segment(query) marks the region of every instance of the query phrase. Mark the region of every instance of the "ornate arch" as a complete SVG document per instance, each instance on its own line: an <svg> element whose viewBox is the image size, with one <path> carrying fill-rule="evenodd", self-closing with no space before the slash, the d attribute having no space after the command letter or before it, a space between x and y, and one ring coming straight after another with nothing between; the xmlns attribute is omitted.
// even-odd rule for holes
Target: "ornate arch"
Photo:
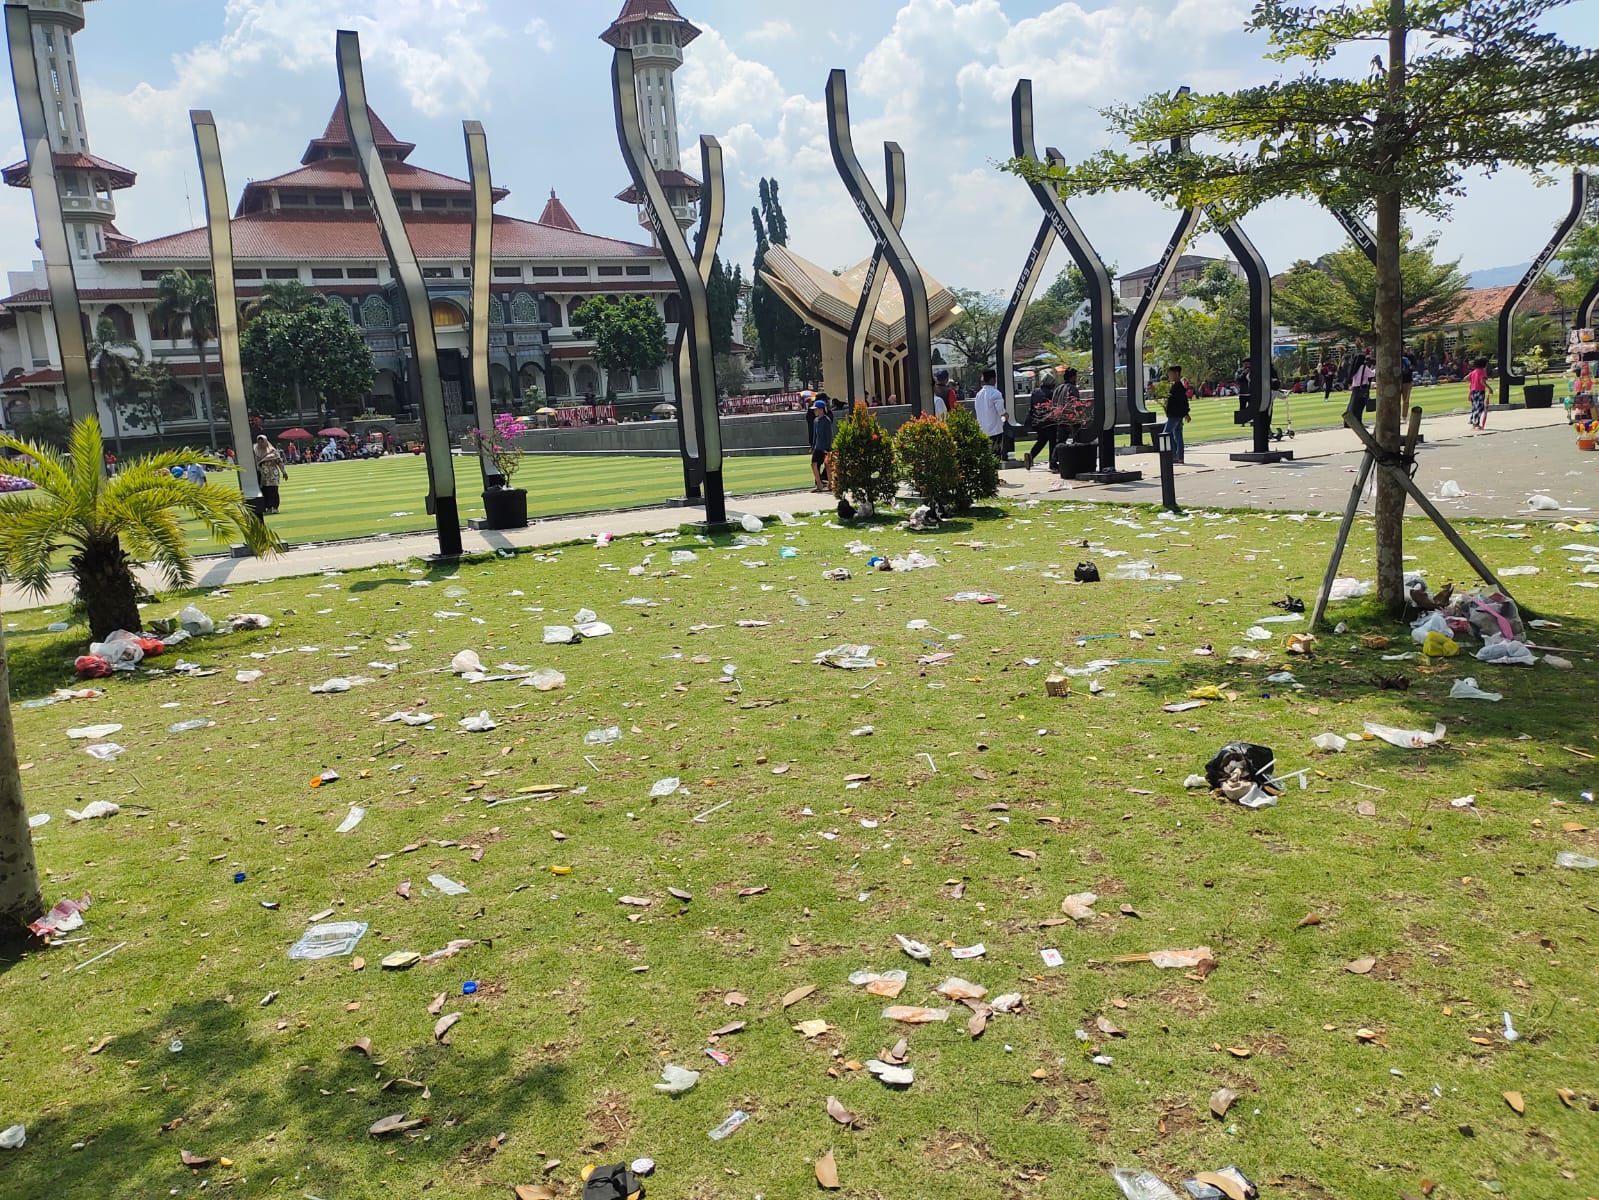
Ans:
<svg viewBox="0 0 1599 1200"><path fill-rule="evenodd" d="M539 306L528 292L517 292L513 298L511 307L512 321L517 324L535 324L539 322Z"/></svg>
<svg viewBox="0 0 1599 1200"><path fill-rule="evenodd" d="M377 293L366 297L360 304L361 324L367 328L382 329L392 327L393 323L392 311L387 299Z"/></svg>

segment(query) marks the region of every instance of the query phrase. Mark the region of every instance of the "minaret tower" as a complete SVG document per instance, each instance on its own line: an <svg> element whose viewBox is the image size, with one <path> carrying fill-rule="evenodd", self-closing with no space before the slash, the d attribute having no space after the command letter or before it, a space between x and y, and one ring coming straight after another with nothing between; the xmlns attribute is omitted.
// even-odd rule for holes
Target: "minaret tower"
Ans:
<svg viewBox="0 0 1599 1200"><path fill-rule="evenodd" d="M108 248L108 241L121 237L114 228L115 210L113 192L134 186L135 172L91 155L72 40L85 26L82 0L22 0L30 10L37 72L50 132L50 145L72 252L76 260L88 260ZM7 185L22 188L30 186L27 160L5 168L0 176Z"/></svg>
<svg viewBox="0 0 1599 1200"><path fill-rule="evenodd" d="M673 74L682 66L684 48L702 32L679 14L671 0L626 0L619 16L601 36L601 40L618 49L633 51L639 114L649 156L659 174L678 225L686 231L699 219L696 208L700 192L700 182L682 169ZM630 186L616 198L639 206L639 223L649 229L650 222L636 189Z"/></svg>

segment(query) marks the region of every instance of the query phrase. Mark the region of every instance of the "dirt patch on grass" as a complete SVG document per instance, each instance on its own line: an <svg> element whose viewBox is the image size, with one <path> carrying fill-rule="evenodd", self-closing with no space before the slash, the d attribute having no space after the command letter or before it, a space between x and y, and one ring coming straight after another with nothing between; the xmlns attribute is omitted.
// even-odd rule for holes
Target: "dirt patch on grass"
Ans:
<svg viewBox="0 0 1599 1200"><path fill-rule="evenodd" d="M1215 1009L1214 1003L1201 987L1174 983L1168 985L1154 994L1154 999L1167 1005L1183 1016L1193 1017L1205 1014Z"/></svg>
<svg viewBox="0 0 1599 1200"><path fill-rule="evenodd" d="M995 1173L1002 1169L1002 1163L992 1152L985 1142L968 1134L954 1131L942 1127L924 1141L921 1156L931 1165L940 1170L946 1170L960 1166L977 1164Z"/></svg>
<svg viewBox="0 0 1599 1200"><path fill-rule="evenodd" d="M1158 1115L1157 1130L1162 1136L1182 1135L1201 1128L1205 1123L1186 1099L1179 1097L1162 1097L1157 1100Z"/></svg>
<svg viewBox="0 0 1599 1200"><path fill-rule="evenodd" d="M627 1094L616 1090L608 1090L598 1094L590 1108L585 1114L586 1144L590 1149L599 1150L614 1144L626 1144L634 1126L634 1119Z"/></svg>

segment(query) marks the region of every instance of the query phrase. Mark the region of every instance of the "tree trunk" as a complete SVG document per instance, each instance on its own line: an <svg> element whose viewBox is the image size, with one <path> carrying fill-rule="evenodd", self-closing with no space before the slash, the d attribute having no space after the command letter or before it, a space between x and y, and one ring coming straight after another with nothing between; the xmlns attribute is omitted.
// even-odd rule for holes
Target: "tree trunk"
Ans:
<svg viewBox="0 0 1599 1200"><path fill-rule="evenodd" d="M119 396L113 392L110 399L110 409L112 417L115 452L120 464L124 456L121 427Z"/></svg>
<svg viewBox="0 0 1599 1200"><path fill-rule="evenodd" d="M1401 206L1398 191L1381 194L1376 205L1376 409L1373 435L1385 452L1399 451L1403 419L1400 381L1403 331L1401 308ZM1376 475L1375 531L1377 592L1380 603L1393 612L1402 611L1404 604L1403 521L1407 497L1402 487L1383 472ZM1391 123L1402 118L1405 81L1405 0L1388 0L1389 46L1385 109L1378 119L1389 145L1403 135ZM1396 161L1401 147L1394 145L1382 155ZM1391 168L1383 173L1391 179L1396 174Z"/></svg>
<svg viewBox="0 0 1599 1200"><path fill-rule="evenodd" d="M200 373L201 393L207 421L210 447L214 452L218 446L216 421L207 376L207 362L204 340L199 340L195 343L200 363Z"/></svg>
<svg viewBox="0 0 1599 1200"><path fill-rule="evenodd" d="M9 949L21 945L27 938L26 924L41 916L44 910L25 805L11 715L7 663L3 635L0 631L0 946Z"/></svg>
<svg viewBox="0 0 1599 1200"><path fill-rule="evenodd" d="M142 623L137 604L138 587L133 565L115 537L92 541L70 560L78 595L89 625L92 641L102 641L111 633L118 630L138 632Z"/></svg>

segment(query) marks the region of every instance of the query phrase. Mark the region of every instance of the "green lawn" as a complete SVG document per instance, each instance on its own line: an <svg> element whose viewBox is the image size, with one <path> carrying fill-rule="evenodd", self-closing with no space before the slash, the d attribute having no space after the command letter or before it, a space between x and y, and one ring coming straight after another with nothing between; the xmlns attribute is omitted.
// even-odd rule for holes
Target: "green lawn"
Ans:
<svg viewBox="0 0 1599 1200"><path fill-rule="evenodd" d="M814 1158L834 1152L847 1197L1113 1198L1108 1167L1145 1165L1169 1181L1235 1163L1272 1199L1433 1197L1583 1197L1599 1190L1599 1031L1592 946L1595 873L1554 867L1559 850L1599 855L1590 789L1599 735L1572 700L1599 688L1591 600L1556 531L1468 525L1490 562L1543 568L1514 582L1576 669L1382 661L1356 634L1409 632L1345 604L1309 660L1244 635L1287 590L1308 598L1335 526L1326 519L1031 504L920 536L882 527L770 529L768 546L622 541L494 560L274 581L198 601L210 613L266 612L272 629L188 642L181 654L218 675L115 678L102 699L15 710L30 811L53 814L36 839L48 900L93 893L81 941L0 965L0 1124L25 1123L27 1147L0 1155L0 1197L198 1196L279 1198L510 1197L512 1185L542 1183L573 1199L582 1165L653 1156L652 1198L797 1200L815 1195ZM933 990L953 975L1026 1000L974 1041L959 1006L946 1024L895 1026L848 974L905 968L904 1005L944 1004ZM1267 743L1284 770L1311 770L1275 807L1253 812L1182 786L1225 741ZM43 632L60 611L15 613L7 641L25 695L59 684L83 634ZM326 909L371 927L352 958L294 963L284 951ZM555 693L450 675L450 656L470 647L488 664L555 665L568 679ZM1312 752L1314 734L1360 730L1363 721L1449 731L1432 750L1353 742L1342 755ZM617 632L573 647L540 645L542 629L587 605ZM892 1092L857 1066L907 1035L915 1085ZM1115 961L1117 956L1204 945L1220 965L1209 975ZM939 568L878 575L844 547L856 537L886 555L922 549ZM1045 697L1045 673L1102 658L1126 661L1061 700ZM870 643L881 668L847 673L811 661L843 641ZM128 752L102 765L64 730L104 721ZM454 938L474 942L450 960L384 972L385 954L439 949ZM704 1072L696 1089L674 1100L652 1090L665 1062ZM1411 543L1433 581L1460 577L1442 542ZM63 811L99 797L125 805L120 816L71 825ZM1112 568L1140 557L1183 581L1116 581ZM397 1113L431 1122L398 1139L375 1140L367 1127ZM1180 714L1161 707L1211 683L1235 695ZM1097 892L1097 918L1060 924L1064 896ZM1450 683L1469 674L1505 701L1449 700ZM308 687L340 673L374 677L346 694L310 695ZM433 730L378 722L409 708L439 715ZM726 1142L705 1135L736 1108L753 1118ZM1360 526L1348 567L1369 576L1369 526ZM901 954L896 932L933 946L932 966ZM1068 582L1084 557L1108 575L1095 587ZM468 734L456 722L483 709L500 727ZM1229 646L1264 648L1264 663L1230 665ZM827 1117L829 1095L859 1115L853 1130ZM994 606L945 599L978 588L1003 594ZM431 1002L463 1018L439 1041ZM1239 1094L1223 1120L1207 1107L1222 1086ZM368 811L353 833L334 832L353 803ZM436 872L471 890L450 898L427 881ZM619 742L586 746L586 732L615 725ZM982 942L986 956L957 962L949 950ZM1379 690L1376 678L1403 672L1409 690ZM649 795L670 775L688 794ZM214 1159L191 1173L180 1150Z"/></svg>
<svg viewBox="0 0 1599 1200"><path fill-rule="evenodd" d="M1290 424L1297 431L1341 426L1343 413L1348 403L1349 395L1347 391L1334 391L1329 399L1323 400L1320 392L1289 396L1275 401L1273 427L1285 428ZM1193 420L1185 432L1185 441L1191 443L1248 437L1248 429L1233 424L1233 415L1237 410L1237 397L1201 398L1193 400ZM1469 402L1465 383L1413 388L1410 406L1420 406L1428 416L1468 410Z"/></svg>

